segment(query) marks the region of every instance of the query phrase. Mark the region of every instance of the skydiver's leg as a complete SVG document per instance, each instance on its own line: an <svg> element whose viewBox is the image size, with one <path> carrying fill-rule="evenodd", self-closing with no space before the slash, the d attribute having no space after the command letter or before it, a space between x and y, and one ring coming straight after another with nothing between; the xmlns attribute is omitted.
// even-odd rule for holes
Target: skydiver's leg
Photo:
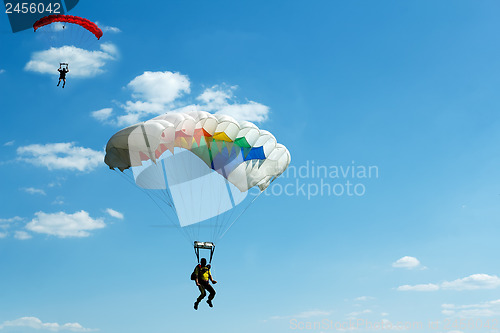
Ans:
<svg viewBox="0 0 500 333"><path fill-rule="evenodd" d="M208 284L205 287L206 290L210 292L209 293L208 300L210 301L215 297L216 293L216 291L214 289L212 285Z"/></svg>
<svg viewBox="0 0 500 333"><path fill-rule="evenodd" d="M61 79L59 79L57 86L59 86L61 81Z"/></svg>
<svg viewBox="0 0 500 333"><path fill-rule="evenodd" d="M63 79L63 84L62 88L64 88L66 83L66 79Z"/></svg>
<svg viewBox="0 0 500 333"><path fill-rule="evenodd" d="M213 307L212 300L215 296L216 293L214 289L211 285L207 283L207 286L206 284L205 289L209 291L209 293L210 293L208 298L207 303L210 307Z"/></svg>
<svg viewBox="0 0 500 333"><path fill-rule="evenodd" d="M199 287L198 285L200 292L200 294L198 298L197 299L197 303L199 303L206 295L205 286L201 284L200 285Z"/></svg>

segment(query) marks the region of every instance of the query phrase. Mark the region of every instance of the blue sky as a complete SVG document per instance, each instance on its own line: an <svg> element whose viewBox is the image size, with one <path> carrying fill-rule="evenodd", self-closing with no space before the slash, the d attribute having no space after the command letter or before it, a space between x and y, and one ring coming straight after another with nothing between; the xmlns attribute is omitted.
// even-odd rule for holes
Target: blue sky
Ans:
<svg viewBox="0 0 500 333"><path fill-rule="evenodd" d="M0 179L0 331L7 332L189 332L203 327L214 332L290 332L314 323L340 323L361 319L357 332L376 331L365 323L423 323L422 332L469 332L455 322L482 319L481 332L500 332L499 211L500 129L498 1L250 1L225 1L108 2L82 0L70 13L97 21L105 31L102 41L85 47L94 52L81 60L73 49L66 88L56 87L58 76L44 72L42 62L58 67L57 55L42 52L48 49L31 30L12 34L6 15L0 15L0 84L1 90ZM213 268L217 293L212 310L203 303L197 313L191 308L198 292L189 277L196 259L178 229L150 227L163 223L164 216L149 198L103 164L104 148L111 135L132 122L194 105L210 112L227 111L272 132L292 155L291 168L254 203L218 245ZM372 176L334 174L350 167L358 171L372 167ZM328 169L328 175L312 176L313 165ZM440 320L438 329L427 329L428 322ZM326 332L335 330L324 326L309 331ZM347 182L359 190L349 196Z"/></svg>

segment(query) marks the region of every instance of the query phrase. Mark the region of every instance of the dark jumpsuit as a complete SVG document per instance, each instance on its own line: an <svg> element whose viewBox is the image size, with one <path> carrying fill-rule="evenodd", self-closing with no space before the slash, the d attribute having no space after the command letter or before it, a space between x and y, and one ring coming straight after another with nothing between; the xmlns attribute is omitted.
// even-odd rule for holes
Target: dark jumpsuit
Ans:
<svg viewBox="0 0 500 333"><path fill-rule="evenodd" d="M58 69L58 70L60 74L59 80L64 80L66 76L66 72L67 73L70 71L66 69Z"/></svg>

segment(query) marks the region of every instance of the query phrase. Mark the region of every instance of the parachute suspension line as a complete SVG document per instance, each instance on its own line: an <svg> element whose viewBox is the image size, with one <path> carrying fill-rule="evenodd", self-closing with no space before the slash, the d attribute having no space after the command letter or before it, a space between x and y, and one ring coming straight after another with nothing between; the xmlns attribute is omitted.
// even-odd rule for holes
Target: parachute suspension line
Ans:
<svg viewBox="0 0 500 333"><path fill-rule="evenodd" d="M61 40L59 42L61 45L58 46L60 47L64 46L64 41L66 41L67 40L66 35L67 35L66 32L66 25L64 22L62 25L62 36L63 36Z"/></svg>
<svg viewBox="0 0 500 333"><path fill-rule="evenodd" d="M229 226L222 234L219 239L220 241L223 237L227 232L233 225L241 216L255 201L263 192L262 190L245 208L233 221Z"/></svg>
<svg viewBox="0 0 500 333"><path fill-rule="evenodd" d="M174 203L173 204L173 199L170 194L170 191L168 191L168 182L166 173L166 169L164 159L162 159L161 162L164 180L165 182L165 188L166 198L167 196L169 201L168 205L175 211L176 215L177 215L176 209Z"/></svg>
<svg viewBox="0 0 500 333"><path fill-rule="evenodd" d="M150 198L150 200L154 202L154 203L166 217L170 224L171 224L175 227L182 230L176 223L172 221L172 219L162 206L158 204L157 200L147 191L139 186L136 186L135 182L133 181L122 172L115 169L111 169L117 173L134 187L134 188L138 188ZM185 232L181 232L181 233L188 243L190 244L193 242ZM156 196L156 199L162 200L161 197Z"/></svg>
<svg viewBox="0 0 500 333"><path fill-rule="evenodd" d="M181 229L181 233L182 233L184 238L186 239L188 243L191 243L191 240L188 235L186 235L185 231L184 233L181 227L174 222L173 222L169 216L169 215L148 192L143 189L143 193L144 191L148 196L163 213L167 218L168 221L175 227L179 229Z"/></svg>

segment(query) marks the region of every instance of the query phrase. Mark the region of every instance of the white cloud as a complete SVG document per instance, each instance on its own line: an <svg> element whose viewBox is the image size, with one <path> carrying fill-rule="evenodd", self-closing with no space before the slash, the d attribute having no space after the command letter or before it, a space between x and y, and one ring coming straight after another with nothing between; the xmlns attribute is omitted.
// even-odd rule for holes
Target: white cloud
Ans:
<svg viewBox="0 0 500 333"><path fill-rule="evenodd" d="M119 28L110 26L105 26L102 28L103 32L112 33L119 33L122 31Z"/></svg>
<svg viewBox="0 0 500 333"><path fill-rule="evenodd" d="M0 239L5 238L7 237L7 233L3 232L0 232Z"/></svg>
<svg viewBox="0 0 500 333"><path fill-rule="evenodd" d="M365 296L360 296L362 297L358 297L353 300L358 301L364 301L373 300L374 298L375 297Z"/></svg>
<svg viewBox="0 0 500 333"><path fill-rule="evenodd" d="M481 308L489 308L496 307L500 308L500 299L496 299L498 300L489 301L477 304L460 305L450 304L441 304L442 308L447 309L460 309Z"/></svg>
<svg viewBox="0 0 500 333"><path fill-rule="evenodd" d="M113 44L105 43L100 45L101 50L90 51L72 46L64 46L57 48L52 47L48 50L34 52L31 56L30 61L25 65L25 70L36 72L42 74L47 74L55 76L59 75L57 69L60 62L68 63L70 72L68 74L68 78L72 77L79 78L85 78L94 77L104 72L104 68L108 62L115 60L118 54L117 48Z"/></svg>
<svg viewBox="0 0 500 333"><path fill-rule="evenodd" d="M101 152L95 151L89 148L75 146L74 143L55 143L53 144L36 144L20 147L17 149L18 159L38 166L42 166L46 167L50 170L59 170L63 169L72 170L76 170L86 172L90 171L94 169L103 162L104 154Z"/></svg>
<svg viewBox="0 0 500 333"><path fill-rule="evenodd" d="M238 120L244 120L258 122L263 122L268 119L269 107L259 103L252 101L242 104L235 102L230 103L234 98L234 90L238 87L236 86L227 87L216 85L214 87L208 88L199 96L197 98L201 103L200 107L204 110L210 112L214 112L220 114L225 114L233 117Z"/></svg>
<svg viewBox="0 0 500 333"><path fill-rule="evenodd" d="M10 321L6 321L0 324L0 330L11 327L22 327L41 330L45 330L55 332L65 331L78 332L88 332L95 331L95 329L84 328L81 324L77 323L67 323L63 324L55 323L46 323L42 322L39 318L33 317L23 317Z"/></svg>
<svg viewBox="0 0 500 333"><path fill-rule="evenodd" d="M17 222L23 221L23 219L21 217L17 216L14 217L5 219L0 219L0 230L5 230L9 229ZM7 235L6 231L5 233L4 231L0 237L1 238L5 238Z"/></svg>
<svg viewBox="0 0 500 333"><path fill-rule="evenodd" d="M495 289L500 286L500 277L493 275L493 276L485 274L474 274L467 277L459 279L452 281L444 281L439 285L430 283L428 284L421 284L412 286L410 285L404 285L397 288L398 291L435 291L440 289L455 290L460 291L467 290L490 289Z"/></svg>
<svg viewBox="0 0 500 333"><path fill-rule="evenodd" d="M208 88L199 96L196 98L206 107L207 111L211 111L218 110L223 107L228 105L227 101L233 98L233 92L238 86L232 86L226 88L216 85L214 87Z"/></svg>
<svg viewBox="0 0 500 333"><path fill-rule="evenodd" d="M282 316L273 316L268 319L273 320L278 320L294 318L306 319L310 318L323 316L324 317L331 315L333 313L332 311L316 310L310 310L308 311L304 311L294 315Z"/></svg>
<svg viewBox="0 0 500 333"><path fill-rule="evenodd" d="M123 219L124 217L125 216L121 213L117 211L110 208L109 208L105 210L107 211L106 212L111 216L119 219Z"/></svg>
<svg viewBox="0 0 500 333"><path fill-rule="evenodd" d="M413 269L419 267L421 264L419 260L417 258L408 256L404 256L392 264L393 267L400 268Z"/></svg>
<svg viewBox="0 0 500 333"><path fill-rule="evenodd" d="M119 33L122 31L119 28L110 26L103 25L96 21L95 23L103 32L104 33Z"/></svg>
<svg viewBox="0 0 500 333"><path fill-rule="evenodd" d="M412 285L406 285L400 286L396 289L399 291L434 291L439 290L439 285L438 285L430 283L428 284L421 284L410 286Z"/></svg>
<svg viewBox="0 0 500 333"><path fill-rule="evenodd" d="M103 52L108 54L114 57L113 60L115 60L115 58L119 56L119 51L116 45L111 43L102 43L100 46L100 47Z"/></svg>
<svg viewBox="0 0 500 333"><path fill-rule="evenodd" d="M5 72L5 70L4 69L0 69L0 74L6 73Z"/></svg>
<svg viewBox="0 0 500 333"><path fill-rule="evenodd" d="M91 218L87 212L82 210L73 214L68 214L64 212L49 214L42 212L36 212L35 217L26 226L27 229L33 232L57 236L62 238L69 237L86 237L90 236L90 231L100 229L106 226L103 220L99 218L95 219Z"/></svg>
<svg viewBox="0 0 500 333"><path fill-rule="evenodd" d="M132 97L154 103L165 104L173 102L176 99L180 97L185 93L190 93L190 82L188 77L179 73L166 71L164 72L145 72L141 75L133 79L127 86L128 88L132 90Z"/></svg>
<svg viewBox="0 0 500 333"><path fill-rule="evenodd" d="M14 217L5 219L0 219L0 223L10 223L24 220L21 217L17 216Z"/></svg>
<svg viewBox="0 0 500 333"><path fill-rule="evenodd" d="M452 304L442 304L442 314L451 317L466 318L489 317L493 317L500 316L500 299L497 300L489 301L476 304L456 305Z"/></svg>
<svg viewBox="0 0 500 333"><path fill-rule="evenodd" d="M55 205L60 205L64 204L64 200L62 199L65 199L61 196L59 196L51 203Z"/></svg>
<svg viewBox="0 0 500 333"><path fill-rule="evenodd" d="M111 116L113 112L113 109L111 108L103 108L103 109L91 112L91 116L99 121L104 122L108 121Z"/></svg>
<svg viewBox="0 0 500 333"><path fill-rule="evenodd" d="M45 191L43 189L39 189L31 187L27 188L23 188L24 191L28 193L33 195L35 194L46 195Z"/></svg>
<svg viewBox="0 0 500 333"><path fill-rule="evenodd" d="M15 141L16 140L11 140L13 141L9 141L5 143L4 142L4 146L10 146L14 145Z"/></svg>
<svg viewBox="0 0 500 333"><path fill-rule="evenodd" d="M256 122L263 122L268 119L269 107L259 103L251 101L245 104L234 104L228 105L215 113L228 115L238 120L244 120Z"/></svg>
<svg viewBox="0 0 500 333"><path fill-rule="evenodd" d="M328 316L332 314L332 311L315 310L311 310L309 311L305 311L297 314L295 317L300 318L309 318L323 316Z"/></svg>
<svg viewBox="0 0 500 333"><path fill-rule="evenodd" d="M25 231L15 231L14 236L16 239L20 240L24 240L31 239L32 237L30 234Z"/></svg>
<svg viewBox="0 0 500 333"><path fill-rule="evenodd" d="M169 112L204 111L232 116L238 120L244 120L258 122L263 122L268 119L269 107L254 101L238 102L233 94L237 86L215 85L204 90L196 99L200 104L189 104L184 100L191 91L191 83L188 76L174 72L166 71L164 72L145 72L129 82L127 86L131 91L132 100L117 104L123 112L117 113L114 119L114 110L107 108L93 112L92 116L100 122L120 126L126 126L141 122L146 116L157 115Z"/></svg>
<svg viewBox="0 0 500 333"><path fill-rule="evenodd" d="M485 274L474 274L467 277L449 282L446 281L442 283L442 289L461 290L466 290L489 289L494 289L500 286L500 278L497 276L493 276Z"/></svg>
<svg viewBox="0 0 500 333"><path fill-rule="evenodd" d="M57 179L56 180L51 182L47 185L49 188L58 187L62 186L62 182L64 182L66 180L65 177L57 177Z"/></svg>
<svg viewBox="0 0 500 333"><path fill-rule="evenodd" d="M347 314L346 317L349 319L358 319L358 318L360 315L372 313L372 310L368 309L366 309L362 311L352 312Z"/></svg>

